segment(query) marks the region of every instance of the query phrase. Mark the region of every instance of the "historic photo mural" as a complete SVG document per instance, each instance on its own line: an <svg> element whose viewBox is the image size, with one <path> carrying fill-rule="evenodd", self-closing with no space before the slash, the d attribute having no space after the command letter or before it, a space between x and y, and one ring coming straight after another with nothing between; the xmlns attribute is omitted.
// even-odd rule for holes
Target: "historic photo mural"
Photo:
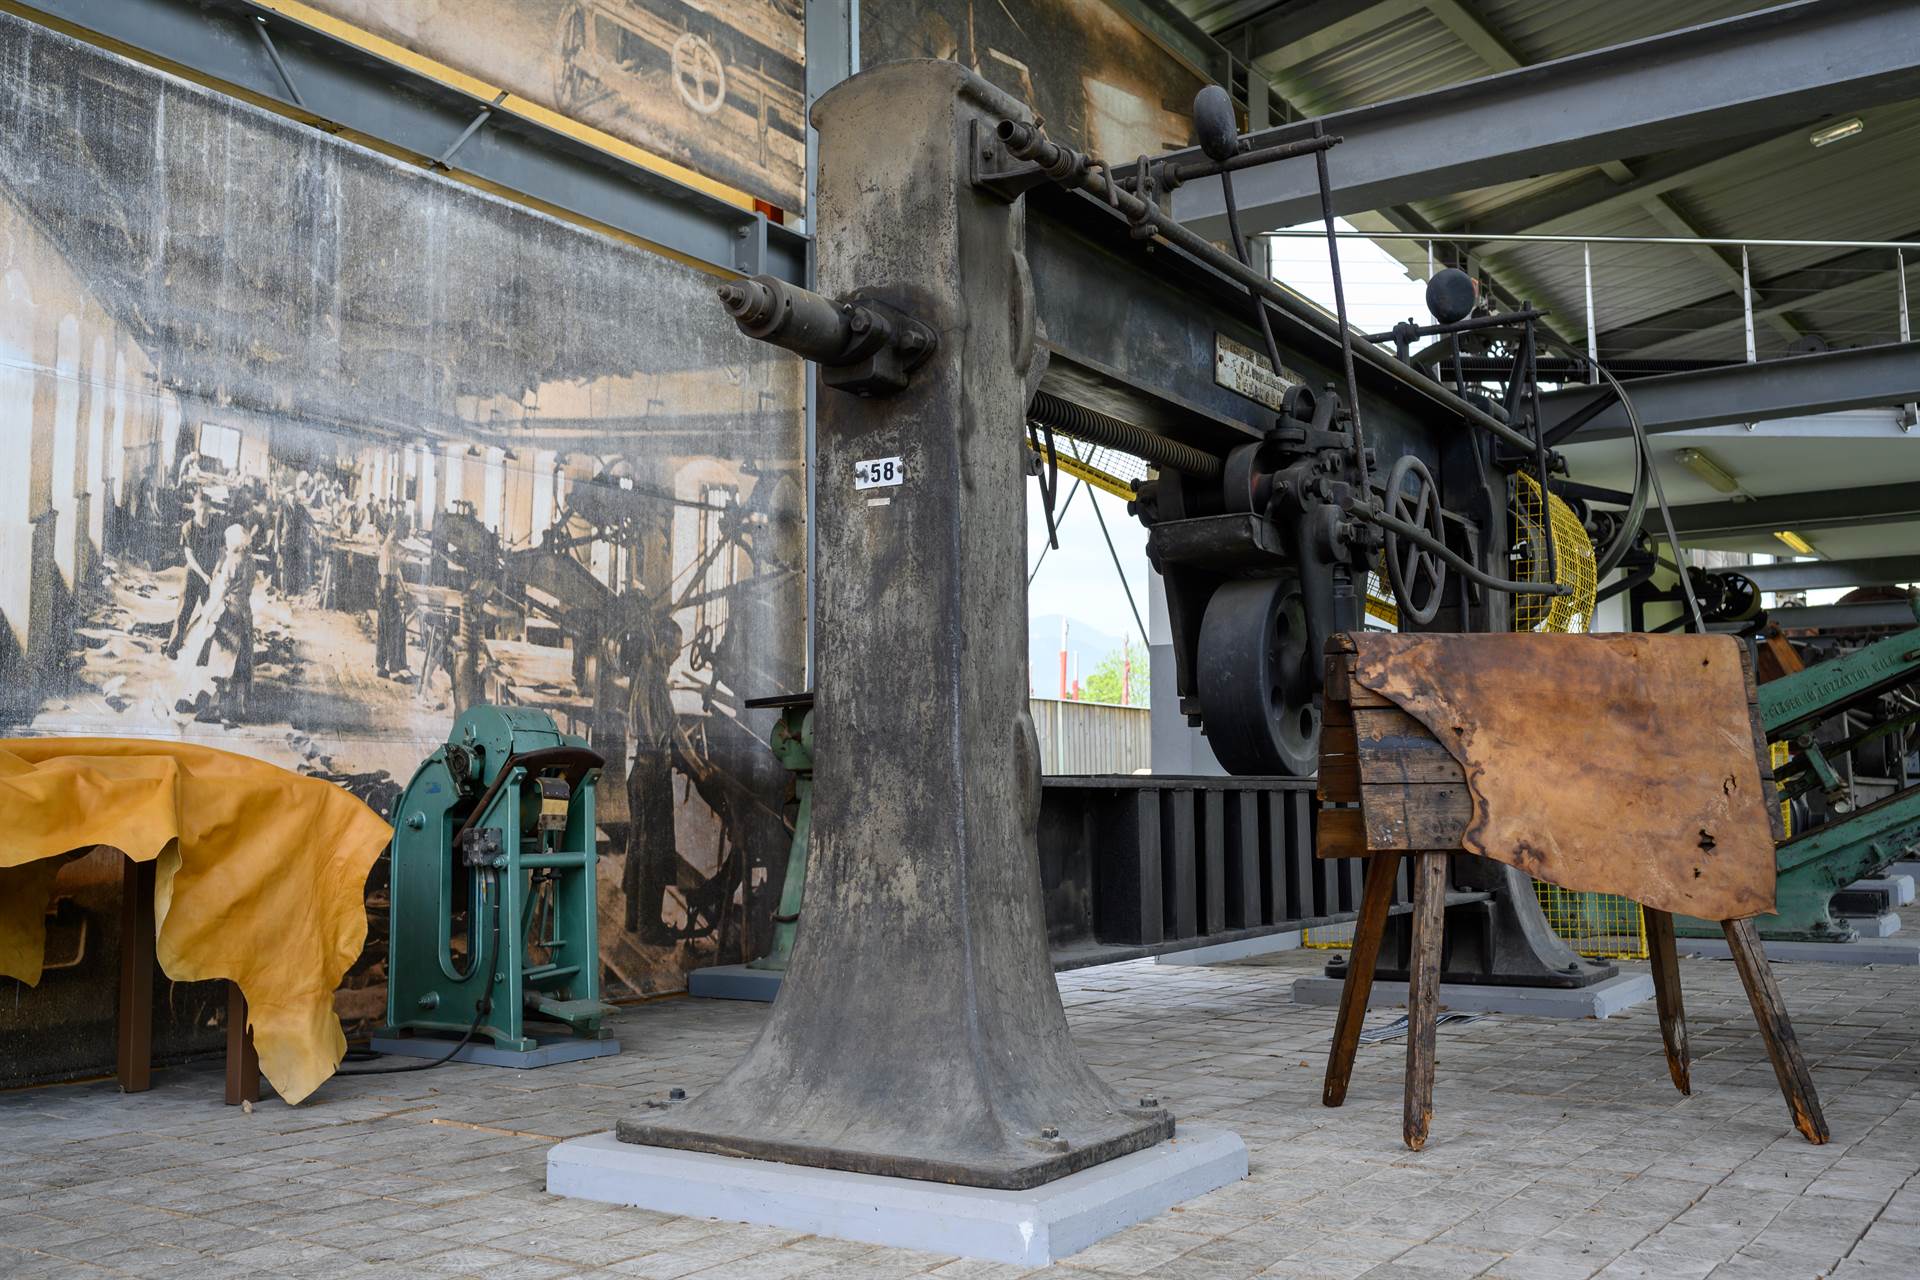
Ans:
<svg viewBox="0 0 1920 1280"><path fill-rule="evenodd" d="M957 61L1029 105L1043 119L1051 135L1116 164L1189 143L1191 102L1203 82L1104 0L878 0L860 7L862 64L929 56Z"/></svg>
<svg viewBox="0 0 1920 1280"><path fill-rule="evenodd" d="M785 210L803 207L805 145L803 3L799 0L416 0L314 0L315 7L459 70L499 85L526 99L751 193Z"/></svg>
<svg viewBox="0 0 1920 1280"><path fill-rule="evenodd" d="M763 744L771 720L744 699L795 690L802 677L805 590L800 366L766 346L740 340L713 300L709 276L482 195L0 14L0 701L0 734L190 738L334 781L383 809L465 706L481 700L545 710L608 758L600 792L602 956L614 996L681 990L688 968L749 957L765 940L786 860L788 778ZM0 1000L0 1080L49 1072L26 1055L70 1052L74 1070L109 1059L117 853L69 864L55 901L47 979ZM338 1003L351 1024L382 1012L384 867L369 890L374 938ZM175 992L162 1035L186 1036L215 1003ZM68 1025L68 1041L26 1045L22 1028Z"/></svg>

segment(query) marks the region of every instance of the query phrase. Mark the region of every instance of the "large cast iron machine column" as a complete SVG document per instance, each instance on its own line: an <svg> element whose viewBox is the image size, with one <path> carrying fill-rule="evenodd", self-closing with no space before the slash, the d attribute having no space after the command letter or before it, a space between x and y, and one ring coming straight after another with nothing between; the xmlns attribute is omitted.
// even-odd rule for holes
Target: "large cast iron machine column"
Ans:
<svg viewBox="0 0 1920 1280"><path fill-rule="evenodd" d="M818 617L815 816L807 904L790 968L763 1034L730 1075L698 1098L657 1104L618 1127L629 1142L997 1188L1028 1188L1171 1137L1174 1118L1158 1107L1130 1107L1087 1068L1071 1041L1046 950L1036 840L1041 768L1027 704L1024 415L1042 371L1023 250L1022 208L973 185L969 172L977 138L1025 109L952 62L893 63L855 76L820 99L819 294L757 281L727 286L722 297L743 328L822 363L817 456Z"/></svg>

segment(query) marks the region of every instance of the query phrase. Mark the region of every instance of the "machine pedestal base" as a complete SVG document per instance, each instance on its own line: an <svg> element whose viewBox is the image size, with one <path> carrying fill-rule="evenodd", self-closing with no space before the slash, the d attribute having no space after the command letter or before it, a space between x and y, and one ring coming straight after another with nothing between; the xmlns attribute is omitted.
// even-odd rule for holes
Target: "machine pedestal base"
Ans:
<svg viewBox="0 0 1920 1280"><path fill-rule="evenodd" d="M548 1193L669 1213L773 1226L840 1239L976 1258L1038 1268L1075 1253L1128 1226L1247 1175L1246 1147L1236 1135L1222 1130L1183 1126L1174 1138L1027 1191L1002 1191L753 1160L623 1143L610 1132L566 1141L549 1150L547 1174Z"/></svg>
<svg viewBox="0 0 1920 1280"><path fill-rule="evenodd" d="M1827 942L1765 939L1766 955L1771 962L1822 963L1860 966L1871 965L1920 966L1920 936L1903 934L1890 937L1858 937L1848 942ZM1682 956L1694 955L1712 959L1726 959L1729 953L1725 940L1681 937L1676 939L1677 952Z"/></svg>
<svg viewBox="0 0 1920 1280"><path fill-rule="evenodd" d="M1464 1012L1521 1014L1554 1018L1605 1018L1654 998L1652 978L1646 973L1623 973L1580 988L1560 988L1442 983L1439 993L1440 1008ZM1316 976L1297 979L1292 990L1295 1003L1338 1007L1344 982L1339 978ZM1375 979L1368 1002L1369 1008L1402 1007L1408 1003L1407 983Z"/></svg>
<svg viewBox="0 0 1920 1280"><path fill-rule="evenodd" d="M693 997L771 1002L778 993L785 973L781 970L756 969L744 964L705 967L690 972L688 979L688 994Z"/></svg>
<svg viewBox="0 0 1920 1280"><path fill-rule="evenodd" d="M540 1042L538 1049L523 1051L505 1050L477 1040L461 1048L451 1059L456 1062L526 1069L531 1069L616 1054L620 1051L619 1041L611 1039L585 1039L568 1035L536 1037ZM370 1042L370 1048L380 1054L429 1059L441 1058L456 1040L450 1037L375 1035Z"/></svg>

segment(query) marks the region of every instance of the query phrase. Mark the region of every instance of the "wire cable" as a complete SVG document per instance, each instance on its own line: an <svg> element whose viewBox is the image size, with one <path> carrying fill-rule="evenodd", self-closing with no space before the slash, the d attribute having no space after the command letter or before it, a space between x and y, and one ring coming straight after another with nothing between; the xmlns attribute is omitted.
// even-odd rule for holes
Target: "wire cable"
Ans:
<svg viewBox="0 0 1920 1280"><path fill-rule="evenodd" d="M379 1067L350 1071L336 1069L335 1076L366 1076L403 1073L431 1069L447 1064L474 1039L491 1010L491 998L483 995L477 1002L474 1019L460 1039L441 1058L402 1065ZM483 897L491 885L494 889L489 942L485 957L491 964L497 961L500 930L501 895L497 891L497 870L489 869L482 881ZM475 956L468 970L469 974L477 969L480 957Z"/></svg>

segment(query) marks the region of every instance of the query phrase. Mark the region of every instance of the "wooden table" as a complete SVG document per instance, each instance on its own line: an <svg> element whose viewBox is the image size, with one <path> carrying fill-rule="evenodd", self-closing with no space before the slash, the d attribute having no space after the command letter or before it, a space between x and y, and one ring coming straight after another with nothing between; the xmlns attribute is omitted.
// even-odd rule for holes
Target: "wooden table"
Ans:
<svg viewBox="0 0 1920 1280"><path fill-rule="evenodd" d="M152 1053L152 997L156 962L154 900L156 862L128 859L124 862L120 926L120 966L116 1036L116 1075L122 1092L144 1092L151 1087ZM247 1005L240 987L229 980L226 1044L225 1097L226 1105L252 1104L259 1100L259 1065L248 1023Z"/></svg>

